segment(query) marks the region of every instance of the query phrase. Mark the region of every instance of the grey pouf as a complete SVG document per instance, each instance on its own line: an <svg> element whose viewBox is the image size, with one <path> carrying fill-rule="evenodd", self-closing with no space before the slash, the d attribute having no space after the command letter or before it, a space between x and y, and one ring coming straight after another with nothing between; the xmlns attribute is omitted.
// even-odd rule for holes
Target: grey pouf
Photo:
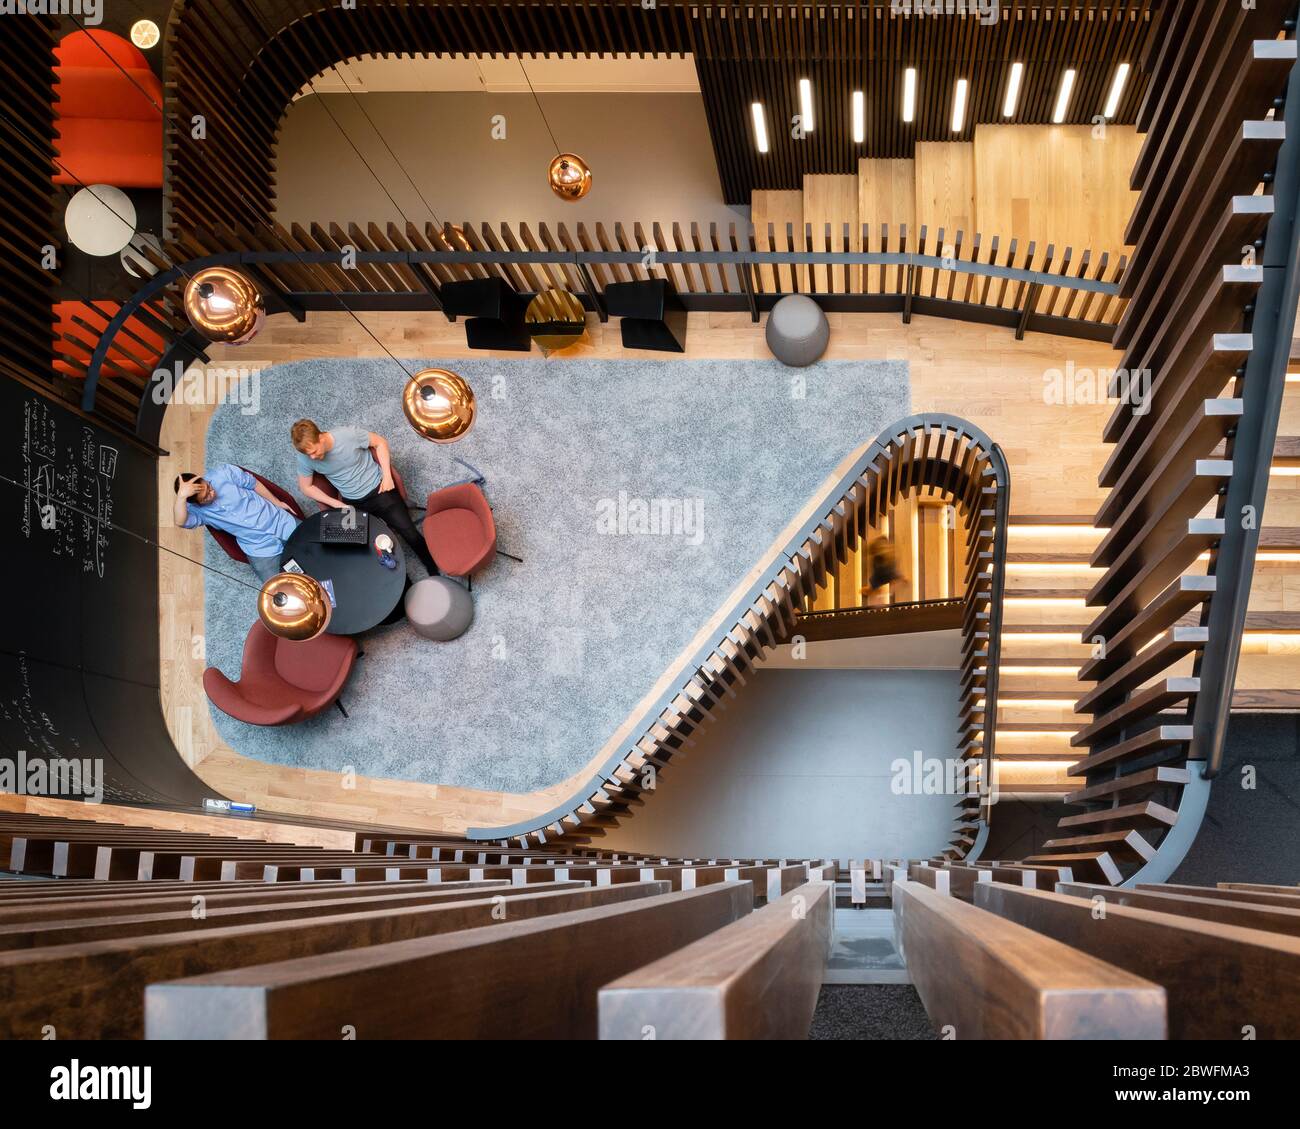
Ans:
<svg viewBox="0 0 1300 1129"><path fill-rule="evenodd" d="M410 587L405 595L405 609L408 620L416 632L424 638L436 641L450 641L464 634L474 619L474 603L471 593L463 586L445 577L438 576L421 580Z"/></svg>
<svg viewBox="0 0 1300 1129"><path fill-rule="evenodd" d="M769 315L766 327L767 344L774 357L786 365L793 367L806 367L821 358L829 342L829 324L820 306L811 297L796 294L780 298Z"/></svg>

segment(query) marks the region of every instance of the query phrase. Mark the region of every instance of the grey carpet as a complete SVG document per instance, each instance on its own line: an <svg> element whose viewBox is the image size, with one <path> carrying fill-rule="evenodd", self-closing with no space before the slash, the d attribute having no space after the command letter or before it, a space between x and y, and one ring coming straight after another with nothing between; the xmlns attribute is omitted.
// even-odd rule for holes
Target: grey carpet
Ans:
<svg viewBox="0 0 1300 1129"><path fill-rule="evenodd" d="M406 361L411 368L447 367L464 374L478 394L480 413L473 433L451 447L426 444L407 426L400 409L401 375L389 360L319 360L276 366L260 373L260 410L247 415L234 403L218 407L208 433L208 465L230 461L258 471L297 492L289 429L294 419L309 415L325 428L353 423L387 435L413 501L467 474L452 458L466 459L486 475L501 548L524 558L523 565L499 558L474 580L476 619L469 633L453 644L426 643L403 624L372 631L344 695L351 720L333 711L301 726L277 729L249 727L212 710L220 735L236 750L262 761L469 787L524 791L556 783L586 764L843 457L911 410L905 362L825 362L797 374L773 362L532 360ZM635 499L684 499L702 506L702 537L609 534L598 532L599 506L622 492ZM208 662L237 678L243 641L255 614L255 592L208 575L205 607ZM206 562L252 580L208 539ZM806 380L805 397L791 394Z"/></svg>

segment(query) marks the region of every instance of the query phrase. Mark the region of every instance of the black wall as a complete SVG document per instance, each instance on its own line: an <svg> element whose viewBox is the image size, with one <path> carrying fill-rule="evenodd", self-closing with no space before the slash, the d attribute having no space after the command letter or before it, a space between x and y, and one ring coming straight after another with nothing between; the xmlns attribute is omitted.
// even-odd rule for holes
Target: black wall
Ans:
<svg viewBox="0 0 1300 1129"><path fill-rule="evenodd" d="M4 548L0 611L0 756L9 760L57 757L102 759L105 801L192 806L213 793L182 762L164 725L159 698L158 550L152 542L156 527L157 491L153 458L9 379L0 379L0 542Z"/></svg>

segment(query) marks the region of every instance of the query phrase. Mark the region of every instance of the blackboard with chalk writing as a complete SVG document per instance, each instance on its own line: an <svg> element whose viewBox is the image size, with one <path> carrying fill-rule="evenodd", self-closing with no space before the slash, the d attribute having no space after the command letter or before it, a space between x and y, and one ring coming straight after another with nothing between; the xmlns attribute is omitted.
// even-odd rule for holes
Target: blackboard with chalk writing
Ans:
<svg viewBox="0 0 1300 1129"><path fill-rule="evenodd" d="M211 794L183 763L165 727L160 700L156 461L148 452L12 380L0 377L0 532L4 566L0 571L0 788L18 765L61 758L93 761L107 801L190 805Z"/></svg>
<svg viewBox="0 0 1300 1129"><path fill-rule="evenodd" d="M103 579L112 543L113 495L121 444L42 397L30 394L23 402L21 454L22 487L25 497L21 527L24 536L55 556L78 561L85 574Z"/></svg>

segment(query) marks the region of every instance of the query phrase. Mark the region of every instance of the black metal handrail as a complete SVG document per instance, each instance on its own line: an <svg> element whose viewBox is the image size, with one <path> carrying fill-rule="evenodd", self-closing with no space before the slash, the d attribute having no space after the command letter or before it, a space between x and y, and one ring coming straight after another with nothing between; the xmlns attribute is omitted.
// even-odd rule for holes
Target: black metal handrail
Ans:
<svg viewBox="0 0 1300 1129"><path fill-rule="evenodd" d="M811 540L819 540L827 531L827 508L835 509L865 476L880 472L874 464L891 459L890 451L899 436L915 430L957 432L988 456L988 469L997 493L995 516L1000 528L995 530L988 656L988 673L984 693L985 703L984 786L991 785L992 736L996 723L997 673L1006 536L1005 526L1010 494L1010 472L1002 450L980 429L955 416L940 412L911 416L883 431L821 500L823 504L790 539L738 600L716 619L727 624L742 622L759 604L767 590L779 582L779 577L794 566L802 547ZM467 828L466 837L473 840L503 840L525 837L570 819L609 783L617 783L616 771L625 766L630 751L638 749L635 740L619 744L595 774L585 780L562 804L538 816L506 826ZM641 710L629 733L651 733L694 672L706 670L719 645L712 636L692 652L674 663L668 686L647 708ZM979 599L974 584L962 601L967 604ZM728 637L732 629L723 627L722 637ZM968 630L976 631L977 619Z"/></svg>
<svg viewBox="0 0 1300 1129"><path fill-rule="evenodd" d="M680 292L689 307L748 310L753 320L786 292L779 290L760 291L753 286L752 270L764 266L895 266L908 269L907 289L899 292L815 293L832 309L899 309L905 313L945 312L1015 328L1019 335L1030 327L1038 293L1046 287L1113 298L1120 294L1117 282L910 252L840 252L743 250L653 251L650 265L736 267L744 294ZM227 251L190 260L154 275L120 307L102 334L89 362L82 391L82 409L93 412L103 367L118 331L167 289L209 266L348 265L541 266L572 267L582 281L584 306L607 321L602 291L589 269L596 265L645 265L646 253L638 251L473 251L355 251ZM430 283L425 291L398 292L360 291L277 291L271 297L301 317L306 309L353 308L360 309L441 308L437 287ZM1023 307L992 306L949 299L934 299L914 292L913 275L922 268L1019 284L1026 290ZM1039 313L1044 325L1070 327L1081 335L1109 339L1113 326Z"/></svg>
<svg viewBox="0 0 1300 1129"><path fill-rule="evenodd" d="M1221 768L1262 523L1300 295L1300 129L1289 127L1277 156L1273 186L1274 213L1267 230L1262 255L1263 278L1251 318L1252 351L1238 383L1243 404L1242 418L1228 440L1226 457L1233 463L1233 473L1218 511L1225 520L1225 536L1211 555L1210 574L1215 577L1215 591L1201 622L1208 628L1206 648L1194 666L1201 688L1192 711L1193 736L1188 759L1204 761L1203 776L1212 780ZM1300 64L1295 65L1289 79L1283 113L1284 122L1300 125Z"/></svg>

